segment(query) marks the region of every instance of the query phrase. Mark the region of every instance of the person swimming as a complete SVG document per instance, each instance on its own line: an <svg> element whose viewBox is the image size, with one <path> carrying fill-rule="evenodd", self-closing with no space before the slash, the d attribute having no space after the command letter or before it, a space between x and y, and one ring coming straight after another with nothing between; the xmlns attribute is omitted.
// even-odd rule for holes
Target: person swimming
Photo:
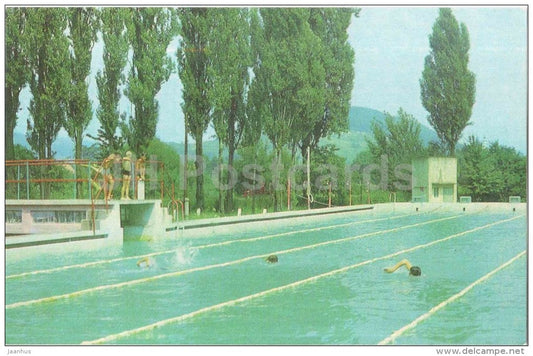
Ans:
<svg viewBox="0 0 533 356"><path fill-rule="evenodd" d="M277 255L271 255L267 257L266 260L269 263L276 263L278 262L278 258Z"/></svg>
<svg viewBox="0 0 533 356"><path fill-rule="evenodd" d="M137 266L139 267L148 268L153 266L153 262L151 258L149 257L143 257L145 258L141 258L138 262L137 260Z"/></svg>
<svg viewBox="0 0 533 356"><path fill-rule="evenodd" d="M396 271L400 267L404 266L408 269L409 273L409 275L416 276L420 276L421 274L421 268L417 266L412 266L410 262L406 259L404 259L396 264L395 266L386 268L383 270L388 273L392 273Z"/></svg>

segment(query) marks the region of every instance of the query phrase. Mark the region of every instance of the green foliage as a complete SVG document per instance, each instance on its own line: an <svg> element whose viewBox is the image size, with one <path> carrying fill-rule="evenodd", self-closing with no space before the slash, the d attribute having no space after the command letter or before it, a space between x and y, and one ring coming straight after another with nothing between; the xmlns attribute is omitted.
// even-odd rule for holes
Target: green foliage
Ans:
<svg viewBox="0 0 533 356"><path fill-rule="evenodd" d="M376 123L372 124L373 135L373 139L367 141L369 151L372 156L374 163L381 163L382 159L386 161L388 171L387 188L392 191L396 190L398 185L404 183L397 177L396 170L401 165L406 165L410 166L413 159L425 154L422 142L420 138L420 125L413 116L407 113L400 107L396 118L389 113L385 113L385 127Z"/></svg>
<svg viewBox="0 0 533 356"><path fill-rule="evenodd" d="M173 68L173 64L171 58L167 56L167 48L177 33L177 20L173 9L153 7L130 8L127 24L128 39L133 51L132 63L125 93L134 107L134 112L127 123L122 121L121 129L131 149L138 153L148 146L149 142L154 138L158 119L158 111L159 107L156 97L161 88L162 83L168 80Z"/></svg>
<svg viewBox="0 0 533 356"><path fill-rule="evenodd" d="M81 160L82 154L82 147L84 132L88 126L92 118L93 113L91 104L88 93L88 77L90 73L93 47L97 39L98 23L98 12L92 8L85 8L77 7L68 9L68 18L69 38L71 43L70 50L70 86L67 109L67 119L63 125L70 137L74 142L74 157ZM81 196L81 182L77 184L77 197ZM80 170L76 166L75 170Z"/></svg>
<svg viewBox="0 0 533 356"><path fill-rule="evenodd" d="M15 159L18 160L33 160L37 159L37 158L33 152L22 145L16 144L14 148L15 148Z"/></svg>
<svg viewBox="0 0 533 356"><path fill-rule="evenodd" d="M281 164L282 148L289 147L293 162L298 143L304 135L311 131L316 121L320 119L324 108L325 96L324 92L325 70L320 61L322 54L320 38L314 34L309 23L309 8L261 8L259 18L252 19L252 46L256 62L254 66L254 80L251 86L250 93L252 104L252 117L260 120L263 131L273 145L277 158L277 165ZM274 192L275 210L279 207L277 193Z"/></svg>
<svg viewBox="0 0 533 356"><path fill-rule="evenodd" d="M209 51L209 38L213 29L212 13L215 9L205 8L182 8L178 10L181 26L180 34L181 38L177 54L180 79L183 87L183 102L182 107L186 129L186 136L189 132L195 140L196 146L196 156L203 157L203 135L210 122L211 103L209 97L209 92L212 87L213 78L209 76L209 70L212 58ZM204 209L204 176L199 174L196 178L196 207ZM199 162L196 162L196 170L200 169Z"/></svg>
<svg viewBox="0 0 533 356"><path fill-rule="evenodd" d="M82 148L82 159L87 159L91 161L100 161L102 160L109 155L109 152L104 152L103 148L97 143L95 143L89 146L83 145Z"/></svg>
<svg viewBox="0 0 533 356"><path fill-rule="evenodd" d="M175 190L175 198L179 198L180 176L180 157L172 147L167 144L162 142L158 139L153 139L150 143L146 151L148 159L152 160L156 160L164 163L164 170L162 173L159 166L154 166L151 170L147 165L146 176L148 180L153 179L160 180L159 174L163 174L164 187L167 192L165 194L165 199L168 199L172 192L172 187L174 184ZM159 184L156 180L156 187L153 189L159 189ZM153 184L151 181L146 187Z"/></svg>
<svg viewBox="0 0 533 356"><path fill-rule="evenodd" d="M311 157L311 174L312 192L315 202L312 206L317 208L327 206L329 198L330 183L331 184L332 198L332 206L348 205L348 187L346 185L345 169L346 165L346 160L337 154L338 148L331 145L326 146L318 147L312 150ZM306 200L299 200L302 207L307 205Z"/></svg>
<svg viewBox="0 0 533 356"><path fill-rule="evenodd" d="M26 21L27 17L25 9L5 7L5 64L5 105L5 156L6 160L13 160L15 157L15 151L13 139L14 131L18 117L18 112L20 104L19 95L23 88L30 78L30 73L28 65L28 30Z"/></svg>
<svg viewBox="0 0 533 356"><path fill-rule="evenodd" d="M310 130L302 134L299 145L303 153L308 146L312 148L316 147L321 138L348 130L348 116L352 89L354 84L354 71L353 64L356 56L348 41L348 29L353 14L358 15L360 9L340 8L310 8L309 22L312 30L320 39L319 64L324 70L324 81L315 83L323 90L319 94L325 97L322 109L318 112L319 116Z"/></svg>
<svg viewBox="0 0 533 356"><path fill-rule="evenodd" d="M213 21L216 25L216 30L210 32L209 48L212 58L208 69L209 75L212 79L212 87L208 94L212 109L213 125L220 144L219 155L219 163L222 163L223 144L228 147L228 165L232 166L235 152L241 141L244 126L246 106L246 93L249 86L249 75L248 70L251 65L251 53L249 41L250 35L248 10L243 8L217 8L212 10ZM219 198L219 210L223 212L226 210L233 211L233 189L227 189L224 202L221 194ZM222 177L218 180L229 183L230 176Z"/></svg>
<svg viewBox="0 0 533 356"><path fill-rule="evenodd" d="M65 33L67 26L67 8L27 8L29 46L33 49L29 53L29 63L32 73L30 83L32 98L30 102L30 111L31 117L28 121L27 139L30 145L40 159L53 158L51 146L66 118L67 99L69 95L70 72L69 63L69 43Z"/></svg>
<svg viewBox="0 0 533 356"><path fill-rule="evenodd" d="M88 77L90 73L93 47L97 39L98 23L98 15L96 10L92 8L68 8L68 18L69 38L71 43L70 58L70 85L68 103L68 118L65 122L64 126L68 134L73 140L75 144L75 158L80 160L82 152L82 142L84 133L93 115L91 103L88 94Z"/></svg>
<svg viewBox="0 0 533 356"><path fill-rule="evenodd" d="M66 8L27 8L29 47L33 49L29 53L29 65L31 69L30 89L32 94L29 111L31 116L28 120L27 131L27 139L32 149L36 152L39 159L48 159L53 158L52 144L55 140L59 131L65 124L69 94L70 75L69 58L69 41L65 34L67 27L67 18L68 12ZM50 183L41 183L41 198L50 198ZM42 165L39 177L49 178L52 173L48 167Z"/></svg>
<svg viewBox="0 0 533 356"><path fill-rule="evenodd" d="M467 143L458 153L458 195L464 195L471 196L473 201L495 201L504 202L508 201L509 196L520 196L524 198L527 196L527 159L512 148L501 146L496 142L492 143L489 147L485 147L475 136L470 136Z"/></svg>
<svg viewBox="0 0 533 356"><path fill-rule="evenodd" d="M103 156L106 156L113 151L121 149L124 143L121 137L117 136L120 115L118 109L119 102L121 97L120 88L125 82L125 77L123 71L126 64L129 46L128 39L125 35L126 27L125 21L128 15L128 10L123 8L103 8L100 15L101 20L102 36L104 44L104 49L103 60L104 66L103 70L98 72L96 78L98 90L98 97L100 105L97 111L97 117L100 123L97 136L93 138L99 141L105 151Z"/></svg>
<svg viewBox="0 0 533 356"><path fill-rule="evenodd" d="M468 52L470 47L468 30L465 24L459 24L453 15L451 9L445 8L439 10L439 15L433 27L433 32L429 38L431 50L429 55L425 59L425 63L420 82L422 104L429 113L428 121L435 129L440 139L446 146L448 153L453 156L455 152L455 148L464 128L470 124L470 118L475 98L475 75L468 68L469 57Z"/></svg>
<svg viewBox="0 0 533 356"><path fill-rule="evenodd" d="M259 111L263 119L263 128L278 154L283 146L289 145L293 151L303 132L309 132L316 121L320 119L324 108L324 91L325 71L319 60L322 56L320 40L313 32L308 21L309 17L309 9L301 8L265 8L261 10L262 26L256 28L252 38L254 48L257 52L259 62L254 69L255 79L252 88L256 101L255 110Z"/></svg>

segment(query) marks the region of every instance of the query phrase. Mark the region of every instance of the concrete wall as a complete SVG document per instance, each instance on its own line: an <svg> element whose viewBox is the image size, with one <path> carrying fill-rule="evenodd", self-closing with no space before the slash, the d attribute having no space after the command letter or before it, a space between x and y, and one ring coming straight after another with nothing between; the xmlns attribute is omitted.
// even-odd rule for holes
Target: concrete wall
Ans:
<svg viewBox="0 0 533 356"><path fill-rule="evenodd" d="M165 228L168 223L166 217L166 210L162 208L159 202L149 202L145 204L141 203L133 205L129 204L122 204L120 208L121 222L121 226L124 230L124 240L151 240L165 234Z"/></svg>
<svg viewBox="0 0 533 356"><path fill-rule="evenodd" d="M431 158L413 160L412 165L412 202L418 202L451 203L457 202L457 162L456 158L450 157L429 157Z"/></svg>
<svg viewBox="0 0 533 356"><path fill-rule="evenodd" d="M93 235L92 219L92 202L88 200L12 200L6 202L6 211L14 212L9 214L11 221L6 221L6 243L14 243L18 240L39 243L88 238L90 241L91 235L105 236L104 240L97 243L122 244L124 239L137 240L143 239L147 240L164 235L166 227L169 223L160 201L151 200L147 201L110 201L106 204L102 200L95 204L95 230ZM72 216L76 216L75 222L56 221L58 216Z"/></svg>
<svg viewBox="0 0 533 356"><path fill-rule="evenodd" d="M412 202L427 202L429 198L428 195L429 186L428 179L428 159L415 159L412 163Z"/></svg>

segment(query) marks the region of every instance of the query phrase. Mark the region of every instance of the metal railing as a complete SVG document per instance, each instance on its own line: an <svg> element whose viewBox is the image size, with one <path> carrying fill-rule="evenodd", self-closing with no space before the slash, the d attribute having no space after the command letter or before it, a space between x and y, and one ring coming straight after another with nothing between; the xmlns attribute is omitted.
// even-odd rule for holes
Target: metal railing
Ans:
<svg viewBox="0 0 533 356"><path fill-rule="evenodd" d="M73 159L61 160L48 159L44 160L13 160L5 162L5 189L6 199L86 199L93 200L95 193L102 189L106 183L102 173L102 162L82 159L78 160ZM153 195L159 189L159 198L163 200L164 184L163 178L164 168L163 162L149 159L146 163L150 169L146 171L149 178L145 178L145 182L158 185L158 189L148 189ZM123 180L120 167L115 165L112 169L116 189L120 189ZM133 166L131 180L133 196L136 197L137 185L137 178Z"/></svg>

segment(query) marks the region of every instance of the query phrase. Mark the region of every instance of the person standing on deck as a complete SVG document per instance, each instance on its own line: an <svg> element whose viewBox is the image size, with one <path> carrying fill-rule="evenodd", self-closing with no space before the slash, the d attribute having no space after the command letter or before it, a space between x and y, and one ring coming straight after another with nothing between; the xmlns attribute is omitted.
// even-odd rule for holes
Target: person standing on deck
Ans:
<svg viewBox="0 0 533 356"><path fill-rule="evenodd" d="M122 171L123 181L121 193L121 199L124 200L130 200L129 193L129 188L131 179L132 163L132 155L131 151L127 151L126 155L122 160Z"/></svg>
<svg viewBox="0 0 533 356"><path fill-rule="evenodd" d="M111 200L113 196L113 190L115 181L112 172L113 164L120 162L120 155L116 153L112 153L102 161L102 165L101 169L104 180L104 194L106 200Z"/></svg>
<svg viewBox="0 0 533 356"><path fill-rule="evenodd" d="M146 154L144 153L142 153L140 157L137 159L136 163L136 167L137 179L143 181L145 180L146 162Z"/></svg>

